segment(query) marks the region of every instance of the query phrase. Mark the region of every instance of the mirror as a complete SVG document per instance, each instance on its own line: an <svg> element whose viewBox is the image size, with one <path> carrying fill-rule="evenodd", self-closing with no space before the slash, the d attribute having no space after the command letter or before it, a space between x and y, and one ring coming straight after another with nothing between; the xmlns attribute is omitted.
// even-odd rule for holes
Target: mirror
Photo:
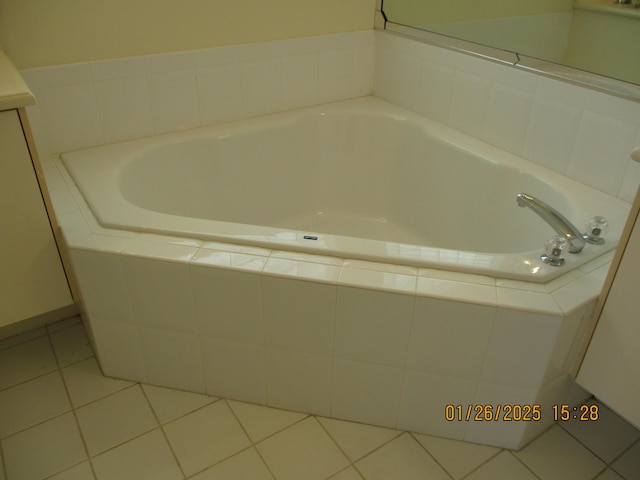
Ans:
<svg viewBox="0 0 640 480"><path fill-rule="evenodd" d="M453 2L442 0L383 0L381 9L388 26L408 27L442 35L446 38L463 40L473 45L489 47L513 53L519 63L548 74L561 76L640 99L640 55L640 0L457 0ZM584 72L596 73L601 78ZM633 84L625 86L622 82Z"/></svg>

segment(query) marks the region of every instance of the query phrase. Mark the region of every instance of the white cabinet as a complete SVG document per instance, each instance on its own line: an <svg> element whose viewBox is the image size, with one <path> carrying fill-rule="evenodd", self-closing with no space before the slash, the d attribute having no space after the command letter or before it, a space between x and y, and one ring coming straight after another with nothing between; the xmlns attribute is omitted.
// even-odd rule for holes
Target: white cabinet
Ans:
<svg viewBox="0 0 640 480"><path fill-rule="evenodd" d="M6 332L16 333L10 329L3 327L71 306L73 302L41 191L39 186L18 110L12 109L0 112L0 337L7 336Z"/></svg>
<svg viewBox="0 0 640 480"><path fill-rule="evenodd" d="M600 302L601 311L597 325L576 379L578 383L588 390L631 423L640 429L640 258L640 227L639 223L640 197L639 192L633 207Z"/></svg>

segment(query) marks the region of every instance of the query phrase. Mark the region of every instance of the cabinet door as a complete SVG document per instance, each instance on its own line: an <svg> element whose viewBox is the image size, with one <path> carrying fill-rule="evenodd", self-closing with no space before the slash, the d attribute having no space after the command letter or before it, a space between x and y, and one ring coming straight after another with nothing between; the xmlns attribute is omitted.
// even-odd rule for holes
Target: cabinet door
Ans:
<svg viewBox="0 0 640 480"><path fill-rule="evenodd" d="M72 304L70 292L36 177L17 110L0 111L0 327L58 309Z"/></svg>
<svg viewBox="0 0 640 480"><path fill-rule="evenodd" d="M640 428L640 333L640 228L637 208L629 221L635 220L628 242L620 247L625 248L602 309L597 325L576 379L579 384L583 386L615 411L637 427ZM634 205L638 205L638 197Z"/></svg>

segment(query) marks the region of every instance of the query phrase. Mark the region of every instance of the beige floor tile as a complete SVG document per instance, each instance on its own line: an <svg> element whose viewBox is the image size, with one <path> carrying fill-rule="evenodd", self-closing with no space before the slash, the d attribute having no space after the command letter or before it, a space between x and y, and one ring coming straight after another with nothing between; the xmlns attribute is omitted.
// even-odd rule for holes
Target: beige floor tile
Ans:
<svg viewBox="0 0 640 480"><path fill-rule="evenodd" d="M94 353L89 339L82 324L77 324L49 334L59 365L62 367L66 366L94 355Z"/></svg>
<svg viewBox="0 0 640 480"><path fill-rule="evenodd" d="M331 477L329 480L363 480L363 477L356 471L354 467L350 467L346 469Z"/></svg>
<svg viewBox="0 0 640 480"><path fill-rule="evenodd" d="M79 424L89 451L90 455L96 455L151 430L155 429L158 425L149 405L145 398L139 385L136 385L101 399L77 409L76 413Z"/></svg>
<svg viewBox="0 0 640 480"><path fill-rule="evenodd" d="M449 476L411 435L405 433L356 463L356 467L366 480L412 480L424 478L431 480L450 480Z"/></svg>
<svg viewBox="0 0 640 480"><path fill-rule="evenodd" d="M0 369L0 390L51 372L57 369L58 367L48 336L42 336L0 351L0 365L7 366L11 366L11 368L4 368Z"/></svg>
<svg viewBox="0 0 640 480"><path fill-rule="evenodd" d="M65 329L74 325L80 324L83 322L79 316L75 316L50 324L46 325L46 329L49 334Z"/></svg>
<svg viewBox="0 0 640 480"><path fill-rule="evenodd" d="M5 338L0 339L0 350L4 350L20 344L25 343L31 340L47 335L47 331L45 327L41 327L35 329Z"/></svg>
<svg viewBox="0 0 640 480"><path fill-rule="evenodd" d="M431 436L418 434L414 434L415 437L427 450L447 471L456 480L463 477L486 461L500 452L499 448L481 445Z"/></svg>
<svg viewBox="0 0 640 480"><path fill-rule="evenodd" d="M323 426L338 445L351 461L355 462L375 449L388 442L402 433L401 431L364 424L322 417L317 418Z"/></svg>
<svg viewBox="0 0 640 480"><path fill-rule="evenodd" d="M595 480L626 480L618 474L613 470L609 468L603 472L594 479Z"/></svg>
<svg viewBox="0 0 640 480"><path fill-rule="evenodd" d="M537 480L537 477L525 466L509 452L503 451L483 465L478 469L465 478L465 480L497 480L501 479L516 480Z"/></svg>
<svg viewBox="0 0 640 480"><path fill-rule="evenodd" d="M41 479L60 472L86 459L86 455L79 431L72 413L67 413L60 416L4 439L2 445L8 479L26 480L31 479Z"/></svg>
<svg viewBox="0 0 640 480"><path fill-rule="evenodd" d="M59 371L56 371L20 384L0 392L0 437L5 437L69 411L71 407L66 390Z"/></svg>
<svg viewBox="0 0 640 480"><path fill-rule="evenodd" d="M93 480L95 479L89 462L84 462L48 479L46 480Z"/></svg>
<svg viewBox="0 0 640 480"><path fill-rule="evenodd" d="M575 419L559 424L568 432L586 446L600 458L609 463L616 458L640 437L640 433L608 408L594 400L590 400L586 405L598 405L598 421L582 421Z"/></svg>
<svg viewBox="0 0 640 480"><path fill-rule="evenodd" d="M257 444L257 448L272 472L278 480L296 480L304 478L306 480L315 480L324 479L348 466L348 460L314 417L310 417Z"/></svg>
<svg viewBox="0 0 640 480"><path fill-rule="evenodd" d="M637 442L618 459L610 466L626 480L640 480L640 441Z"/></svg>
<svg viewBox="0 0 640 480"><path fill-rule="evenodd" d="M160 480L180 480L184 478L166 441L161 431L157 429L95 457L92 461L98 480L141 480L145 479Z"/></svg>
<svg viewBox="0 0 640 480"><path fill-rule="evenodd" d="M514 454L537 475L545 480L576 480L591 479L605 468L605 464L592 453L579 443L558 425L554 425L546 432L520 451Z"/></svg>
<svg viewBox="0 0 640 480"><path fill-rule="evenodd" d="M224 401L218 401L167 424L163 427L170 444L177 457L180 464L186 475L191 475L213 465L218 462L233 455L249 446L251 442L244 432L230 409Z"/></svg>
<svg viewBox="0 0 640 480"><path fill-rule="evenodd" d="M257 442L292 425L308 416L307 414L235 401L228 401L228 403L252 441Z"/></svg>
<svg viewBox="0 0 640 480"><path fill-rule="evenodd" d="M167 423L217 400L217 398L201 394L150 385L141 385L157 417L162 424Z"/></svg>
<svg viewBox="0 0 640 480"><path fill-rule="evenodd" d="M273 480L273 477L255 449L256 448L249 448L229 458L193 477L192 480Z"/></svg>
<svg viewBox="0 0 640 480"><path fill-rule="evenodd" d="M63 377L68 390L71 401L74 407L78 407L99 399L133 385L132 382L105 377L102 373L95 357L91 357L69 366L62 369Z"/></svg>

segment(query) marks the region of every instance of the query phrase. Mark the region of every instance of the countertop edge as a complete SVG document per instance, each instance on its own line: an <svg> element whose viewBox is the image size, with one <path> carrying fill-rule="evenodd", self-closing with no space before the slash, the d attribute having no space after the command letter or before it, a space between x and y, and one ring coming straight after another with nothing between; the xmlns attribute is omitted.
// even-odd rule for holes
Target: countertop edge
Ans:
<svg viewBox="0 0 640 480"><path fill-rule="evenodd" d="M35 104L35 98L24 80L15 66L6 54L0 50L0 110L7 110L19 108L26 106Z"/></svg>

